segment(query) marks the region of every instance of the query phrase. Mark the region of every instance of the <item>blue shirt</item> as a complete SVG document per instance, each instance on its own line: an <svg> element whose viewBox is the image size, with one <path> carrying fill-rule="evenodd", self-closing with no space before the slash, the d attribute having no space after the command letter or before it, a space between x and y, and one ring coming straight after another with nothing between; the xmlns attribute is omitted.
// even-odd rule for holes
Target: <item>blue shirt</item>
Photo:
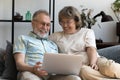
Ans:
<svg viewBox="0 0 120 80"><path fill-rule="evenodd" d="M27 63L27 64L32 66L36 64L34 63L41 61L39 62L43 62L43 57L44 53L48 52L51 53L58 53L58 49L57 45L50 40L48 39L44 39L40 38L42 39L37 39L37 37L34 33L30 32L28 36L22 35L18 37L18 41L17 39L15 43L14 42L13 53L19 52L23 54L25 54L25 63Z"/></svg>

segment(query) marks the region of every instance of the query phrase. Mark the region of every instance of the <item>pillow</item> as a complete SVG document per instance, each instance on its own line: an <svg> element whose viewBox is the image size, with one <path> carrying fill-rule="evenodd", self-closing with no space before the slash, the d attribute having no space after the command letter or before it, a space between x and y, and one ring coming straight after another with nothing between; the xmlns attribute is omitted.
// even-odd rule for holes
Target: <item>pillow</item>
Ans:
<svg viewBox="0 0 120 80"><path fill-rule="evenodd" d="M12 51L13 53L13 46L11 42L7 41L6 51L5 64L5 69L3 73L2 78L13 80L17 80L17 71L15 61L13 55Z"/></svg>
<svg viewBox="0 0 120 80"><path fill-rule="evenodd" d="M1 76L4 70L4 58L6 51L4 49L0 48L0 76Z"/></svg>
<svg viewBox="0 0 120 80"><path fill-rule="evenodd" d="M4 49L0 48L0 61L4 61L4 57L6 53L6 51Z"/></svg>

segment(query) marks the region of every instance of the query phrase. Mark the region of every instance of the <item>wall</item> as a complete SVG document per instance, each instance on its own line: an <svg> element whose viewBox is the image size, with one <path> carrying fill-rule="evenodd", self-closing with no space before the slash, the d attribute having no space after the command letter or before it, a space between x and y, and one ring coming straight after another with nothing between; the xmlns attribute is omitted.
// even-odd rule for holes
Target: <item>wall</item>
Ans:
<svg viewBox="0 0 120 80"><path fill-rule="evenodd" d="M59 10L63 8L63 7L67 5L71 5L74 6L80 10L81 10L81 9L80 5L83 5L85 9L86 8L93 9L93 12L91 16L93 16L97 14L98 13L103 10L104 11L108 14L112 16L113 17L115 21L114 21L107 23L102 23L100 22L100 18L97 18L97 22L98 21L92 28L95 32L95 37L99 39L100 38L105 41L108 42L113 42L117 41L117 37L115 32L116 26L116 19L110 7L112 2L115 0L55 0L56 4L55 2L55 31L60 31L62 30L59 24L58 25L58 20L57 18L59 17L57 17ZM37 10L39 9L43 9L50 10L48 9L49 5L49 0L23 0L25 1L21 0L15 0L15 10L16 12L20 12L21 16L22 14L24 18L25 16L25 14L27 10L30 10L32 14ZM0 23L0 47L5 47L6 43L6 39L7 40L11 41L11 23L1 22ZM0 0L0 19L11 19L11 13L12 9L11 0ZM31 28L31 23L27 23L21 22L23 23L15 23L15 39L16 39L18 35L23 34L25 34L29 32L29 30L33 30ZM100 29L98 26L98 24L102 26Z"/></svg>
<svg viewBox="0 0 120 80"><path fill-rule="evenodd" d="M102 22L98 22L91 28L93 29L95 33L96 39L102 39L104 43L105 42L118 42L118 37L116 35L116 22L114 21L109 21L111 22L106 22L100 23Z"/></svg>

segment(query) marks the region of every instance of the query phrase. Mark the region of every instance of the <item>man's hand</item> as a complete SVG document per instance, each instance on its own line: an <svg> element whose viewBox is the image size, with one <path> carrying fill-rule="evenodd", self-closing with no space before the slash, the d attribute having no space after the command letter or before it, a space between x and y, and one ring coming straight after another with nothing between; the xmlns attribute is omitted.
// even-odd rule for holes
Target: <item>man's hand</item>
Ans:
<svg viewBox="0 0 120 80"><path fill-rule="evenodd" d="M49 74L44 70L41 69L41 65L42 63L41 62L37 62L35 66L33 68L33 73L40 77L43 76L45 76Z"/></svg>

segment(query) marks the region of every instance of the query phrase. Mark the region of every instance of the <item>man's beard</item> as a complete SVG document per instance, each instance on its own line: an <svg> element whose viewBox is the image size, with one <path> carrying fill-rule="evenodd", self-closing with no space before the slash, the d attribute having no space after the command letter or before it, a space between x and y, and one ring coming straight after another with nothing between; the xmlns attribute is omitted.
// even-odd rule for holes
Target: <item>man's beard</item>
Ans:
<svg viewBox="0 0 120 80"><path fill-rule="evenodd" d="M39 37L37 38L48 38L48 36L49 32L44 33L46 34L41 34L39 31L35 30L34 29L34 33Z"/></svg>

